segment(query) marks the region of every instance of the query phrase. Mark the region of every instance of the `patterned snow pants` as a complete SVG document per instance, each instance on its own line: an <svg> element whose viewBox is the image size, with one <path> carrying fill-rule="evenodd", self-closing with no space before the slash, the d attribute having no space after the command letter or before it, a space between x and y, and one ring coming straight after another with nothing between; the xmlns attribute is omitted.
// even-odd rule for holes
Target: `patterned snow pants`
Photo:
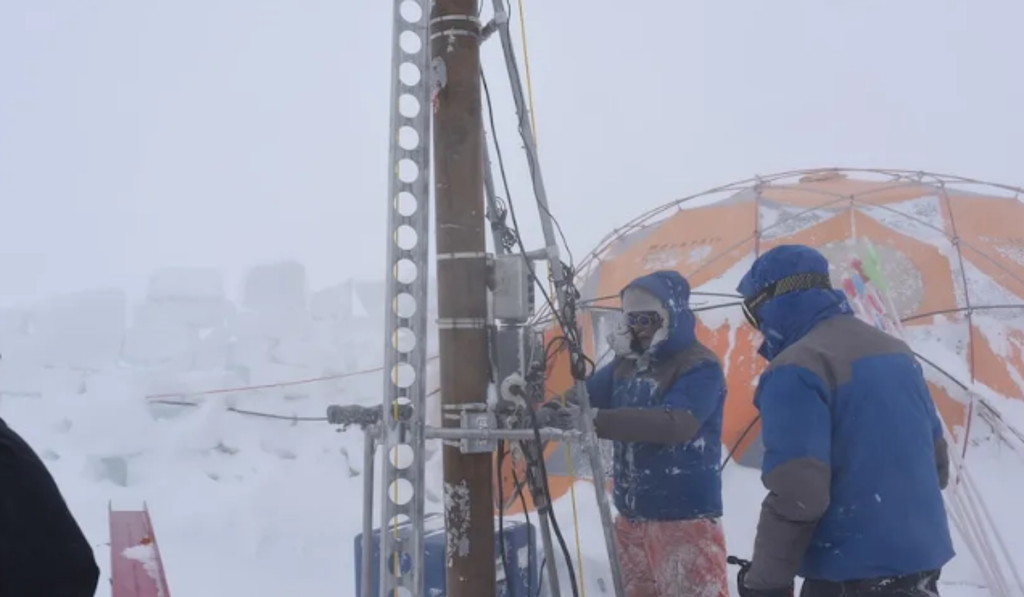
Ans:
<svg viewBox="0 0 1024 597"><path fill-rule="evenodd" d="M721 523L714 519L678 521L631 521L619 516L614 523L625 590L625 597L729 597L727 574L727 557L724 534Z"/></svg>

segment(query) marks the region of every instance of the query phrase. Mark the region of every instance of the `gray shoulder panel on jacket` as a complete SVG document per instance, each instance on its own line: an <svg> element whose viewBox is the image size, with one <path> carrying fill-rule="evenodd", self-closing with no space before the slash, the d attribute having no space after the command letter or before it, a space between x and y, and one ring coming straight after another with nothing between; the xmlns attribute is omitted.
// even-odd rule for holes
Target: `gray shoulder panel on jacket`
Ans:
<svg viewBox="0 0 1024 597"><path fill-rule="evenodd" d="M709 363L721 366L720 360L716 354L699 342L695 342L694 344L658 364L651 376L656 380L661 391L666 391L679 378L685 375L698 366Z"/></svg>
<svg viewBox="0 0 1024 597"><path fill-rule="evenodd" d="M789 461L773 469L763 480L769 493L763 501L755 542L751 568L745 577L745 585L754 589L768 589L789 586L798 572L804 555L812 539L817 523L829 507L831 472L828 466L814 459L804 458Z"/></svg>
<svg viewBox="0 0 1024 597"><path fill-rule="evenodd" d="M766 371L785 365L796 365L806 368L825 380L833 388L848 381L852 373L852 363L864 357L886 354L902 354L913 356L913 352L904 342L860 320L853 315L834 317L821 322L802 338L780 353L769 365Z"/></svg>

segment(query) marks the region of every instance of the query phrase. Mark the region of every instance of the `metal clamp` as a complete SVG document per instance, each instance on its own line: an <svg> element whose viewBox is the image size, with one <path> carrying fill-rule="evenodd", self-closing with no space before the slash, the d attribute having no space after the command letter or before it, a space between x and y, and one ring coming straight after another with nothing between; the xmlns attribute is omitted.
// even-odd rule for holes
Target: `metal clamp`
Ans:
<svg viewBox="0 0 1024 597"><path fill-rule="evenodd" d="M446 435L458 435L458 447L463 454L489 453L497 448L497 441L486 432L497 429L497 419L495 413L491 411L486 403L464 403L466 404L442 405L443 418L447 420L459 420L459 425L457 429L445 428L437 431ZM460 433L465 430L470 430L467 434ZM454 441L445 445L455 445ZM450 440L455 438L443 438Z"/></svg>
<svg viewBox="0 0 1024 597"><path fill-rule="evenodd" d="M479 412L474 412L464 411L461 415L461 428L468 430L492 430L496 428L496 417L491 411ZM483 438L462 438L460 441L460 448L461 452L466 454L485 453L493 452L497 447L497 440L485 437Z"/></svg>
<svg viewBox="0 0 1024 597"><path fill-rule="evenodd" d="M430 22L431 29L436 25L443 25L451 23L447 28L439 30L433 30L429 38L432 40L443 37L447 37L451 40L458 36L471 37L477 39L481 38L482 25L480 19L475 15L460 15L452 14L433 18ZM457 21L465 25L462 27L453 26Z"/></svg>

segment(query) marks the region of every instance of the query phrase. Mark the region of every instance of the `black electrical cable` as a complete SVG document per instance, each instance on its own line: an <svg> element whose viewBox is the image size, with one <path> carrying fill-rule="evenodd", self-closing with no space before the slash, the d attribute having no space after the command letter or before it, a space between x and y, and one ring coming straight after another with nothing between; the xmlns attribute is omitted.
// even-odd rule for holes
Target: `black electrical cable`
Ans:
<svg viewBox="0 0 1024 597"><path fill-rule="evenodd" d="M563 281L565 298L563 320L559 322L563 328L563 333L568 341L573 359L570 363L571 372L575 380L585 380L592 374L595 368L594 362L588 357L583 349L578 335L579 331L575 324L577 317L577 305L580 295L574 284L575 271L572 266L565 266L565 277ZM554 313L554 305L548 298L548 304ZM565 320L573 324L570 326L564 325Z"/></svg>
<svg viewBox="0 0 1024 597"><path fill-rule="evenodd" d="M746 437L760 419L760 414L758 414L745 429L729 451L726 458L720 468L720 472L724 470L727 465L731 462L735 453Z"/></svg>
<svg viewBox="0 0 1024 597"><path fill-rule="evenodd" d="M536 537L534 529L531 522L528 506L525 498L524 487L519 479L514 467L511 470L513 482L516 487L521 505L525 516L527 527L531 534L530 538L534 540L527 543L527 553L528 565L533 564L536 557L535 542ZM534 595L532 584L533 580L532 570L527 573L527 591L528 595ZM542 584L543 567L542 566L539 573L538 585L536 595L540 595Z"/></svg>
<svg viewBox="0 0 1024 597"><path fill-rule="evenodd" d="M571 267L574 265L573 255L561 226L556 217L552 214L550 210L540 202L539 198L535 198L539 209L543 210L552 221L562 241L569 259L569 263ZM517 111L518 121L517 129L524 144L527 145L525 134L525 114ZM536 168L533 156L528 150L526 153L530 170L531 177L536 177ZM506 0L506 16L513 14L510 0ZM493 136L495 134L495 130L492 117L491 127ZM490 110L490 102L488 93L488 107ZM485 93L486 91L486 81L484 81ZM497 140L495 144L497 147Z"/></svg>
<svg viewBox="0 0 1024 597"><path fill-rule="evenodd" d="M546 343L544 351L544 361L546 367L550 367L553 363L553 359L564 349L571 351L572 349L569 341L564 335L554 337Z"/></svg>
<svg viewBox="0 0 1024 597"><path fill-rule="evenodd" d="M583 350L577 335L578 331L575 325L569 326L564 315L556 307L554 302L538 279L535 269L522 240L513 201L508 183L508 178L505 170L503 156L497 136L493 106L485 74L481 68L480 75L496 154L508 208L508 212L512 219L512 228L516 238L516 242L527 265L532 281L536 282L545 301L551 309L563 332L572 347L573 360L571 364L571 370L575 379L581 380L586 378L586 363L593 365ZM572 304L576 293L566 293L566 311L573 311Z"/></svg>
<svg viewBox="0 0 1024 597"><path fill-rule="evenodd" d="M572 284L574 270L571 251L565 246L571 263L565 268L567 274L562 282L566 298L563 312L559 310L540 282L537 276L522 240L513 201L509 187L500 146L497 136L492 102L485 74L481 68L480 73L492 135L506 197L508 212L512 219L512 233L529 270L531 281L540 287L540 291L562 331L564 340L570 352L570 370L575 380L581 381L587 378L594 369L594 363L586 354L582 347L575 322L575 302L579 297L579 293ZM557 537L568 567L573 596L578 597L578 589L571 555L552 508L545 462L541 453L536 464L540 470L541 481L548 502L542 513L547 516ZM537 447L543 446L536 414L531 404L528 407ZM560 226L549 210L538 201L538 205L552 219L565 243L565 238ZM536 170L532 155L528 156L532 174ZM523 135L522 115L520 115L519 133Z"/></svg>
<svg viewBox="0 0 1024 597"><path fill-rule="evenodd" d="M540 434L540 429L534 409L527 407L530 416L536 444L540 452L536 463L530 462L531 458L527 456L527 466L538 466L541 480L545 494L545 505L541 510L550 522L566 561L573 597L579 597L578 589L574 567L569 549L553 511L553 506L551 499L550 488L548 484L548 476L542 450L543 443ZM528 454L529 450L523 453Z"/></svg>
<svg viewBox="0 0 1024 597"><path fill-rule="evenodd" d="M517 498L521 500L528 525L530 522L529 513L527 509L524 495L525 487L520 481L515 471L514 464L510 470L513 478L514 494L509 498Z"/></svg>
<svg viewBox="0 0 1024 597"><path fill-rule="evenodd" d="M555 534L567 565L574 597L578 597L578 588L571 556L568 546L554 513L547 471L543 453L547 443L542 441L540 435L540 428L534 408L527 407L531 421L531 426L533 431L538 452L538 458L534 461L529 450L524 450L524 458L526 459L528 468L534 468L538 469L545 507L538 507L538 512L543 516L547 517ZM523 502L524 511L526 508L524 495L520 492L520 498ZM513 478L518 484L518 480L513 470ZM544 554L546 559L548 554Z"/></svg>
<svg viewBox="0 0 1024 597"><path fill-rule="evenodd" d="M504 440L498 440L497 448L498 452L497 466L498 472L497 486L499 507L498 523L499 527L500 554L508 588L509 595L514 594L511 571L507 556L507 550L504 535L504 520L505 502L503 476L501 471L505 456L509 454L511 446L507 449ZM535 539L535 530L532 523L522 484L513 467L512 472L513 482L524 513L527 530L531 539ZM526 585L526 591L527 597L534 595L532 570L527 574ZM533 562L535 558L535 551L534 542L527 540L527 554L528 564Z"/></svg>
<svg viewBox="0 0 1024 597"><path fill-rule="evenodd" d="M501 471L505 453L505 442L500 439L497 442L498 455L497 460L498 477L497 480L497 487L499 508L498 519L498 533L500 556L505 577L507 590L510 597L514 596L514 591L511 572L507 556L507 551L504 533L504 512L505 508L503 484L503 477Z"/></svg>
<svg viewBox="0 0 1024 597"><path fill-rule="evenodd" d="M506 198L507 213L512 219L511 231L515 238L516 244L525 259L532 281L539 282L532 260L528 257L519 232L520 229L515 211L504 163L502 150L498 140L492 102L486 77L481 68L480 73L492 136L500 174ZM561 319L555 308L552 300L542 285L538 284L545 301L552 309L561 324Z"/></svg>
<svg viewBox="0 0 1024 597"><path fill-rule="evenodd" d="M690 292L690 296L698 296L719 298L742 299L742 296L735 294L694 290ZM614 295L607 295L585 300L580 302L580 305L588 305L596 302L600 302L610 300L615 300L619 299L619 294Z"/></svg>
<svg viewBox="0 0 1024 597"><path fill-rule="evenodd" d="M694 313L732 307L741 306L743 302L734 302L732 303L725 303L693 307L689 310ZM598 311L619 312L619 308L607 307L588 307L590 306L584 308L585 311Z"/></svg>
<svg viewBox="0 0 1024 597"><path fill-rule="evenodd" d="M494 221L492 221L492 233L498 235L502 246L506 251L511 252L516 248L517 240L516 235L505 223L508 212L505 204L501 197L495 196L494 199L495 206Z"/></svg>
<svg viewBox="0 0 1024 597"><path fill-rule="evenodd" d="M587 378L586 369L580 371L579 366L580 360L590 364L593 369L593 361L587 356L579 339L577 327L568 325L563 317L563 313L556 309L554 301L541 284L531 259L527 255L526 247L522 244L522 238L519 233L519 223L516 218L512 192L509 187L508 176L505 171L505 161L498 138L498 134L493 103L491 99L486 77L481 68L479 77L483 87L483 93L487 108L487 118L490 125L490 136L494 137L495 153L498 158L498 167L500 171L509 213L512 217L512 231L515 237L516 243L529 271L531 282L537 284L545 301L551 309L562 331L564 339L568 344L571 352L578 360L572 363L572 374L575 379L582 380ZM567 311L579 294L575 291L566 295ZM571 283L570 275L566 275L565 283Z"/></svg>

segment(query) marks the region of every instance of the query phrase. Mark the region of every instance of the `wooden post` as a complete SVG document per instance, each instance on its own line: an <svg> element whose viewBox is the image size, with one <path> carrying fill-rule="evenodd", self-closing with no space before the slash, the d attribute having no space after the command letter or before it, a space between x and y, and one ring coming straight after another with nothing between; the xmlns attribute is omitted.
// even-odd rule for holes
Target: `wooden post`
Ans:
<svg viewBox="0 0 1024 597"><path fill-rule="evenodd" d="M480 34L476 0L434 0L431 24L433 75L437 91L434 107L433 157L434 167L441 400L445 427L459 425L459 411L463 405L485 403L489 384L487 313L487 291L488 269L486 254L483 163L483 133L479 50ZM447 535L447 593L449 597L494 597L496 584L495 543L492 485L493 453L463 454L457 445L445 444L443 455Z"/></svg>

